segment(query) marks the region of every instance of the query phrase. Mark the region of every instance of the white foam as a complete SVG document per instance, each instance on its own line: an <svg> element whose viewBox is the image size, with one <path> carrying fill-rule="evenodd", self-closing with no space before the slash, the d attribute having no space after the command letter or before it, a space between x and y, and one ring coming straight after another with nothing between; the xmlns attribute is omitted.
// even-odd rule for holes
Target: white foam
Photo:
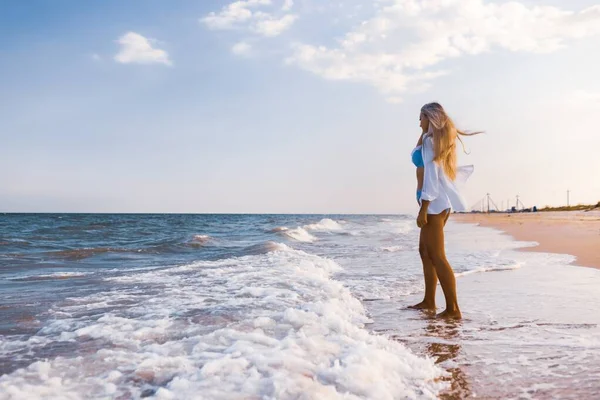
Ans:
<svg viewBox="0 0 600 400"><path fill-rule="evenodd" d="M79 278L84 277L92 273L76 272L66 272L56 272L48 274L30 275L14 276L7 279L17 281L40 280L55 280L75 278Z"/></svg>
<svg viewBox="0 0 600 400"><path fill-rule="evenodd" d="M269 241L255 245L250 246L244 249L244 254L250 255L257 254L263 254L274 251L283 251L292 250L290 247L283 243L276 242Z"/></svg>
<svg viewBox="0 0 600 400"><path fill-rule="evenodd" d="M338 231L343 229L340 223L328 218L324 218L317 223L304 225L304 229L319 231Z"/></svg>
<svg viewBox="0 0 600 400"><path fill-rule="evenodd" d="M385 246L380 248L382 251L389 252L396 252L401 251L405 248L402 246Z"/></svg>
<svg viewBox="0 0 600 400"><path fill-rule="evenodd" d="M290 228L283 226L280 227L277 227L270 230L269 232L276 233L286 231Z"/></svg>
<svg viewBox="0 0 600 400"><path fill-rule="evenodd" d="M282 232L284 235L297 241L311 243L317 240L317 238L301 227L296 227L298 228L283 230Z"/></svg>
<svg viewBox="0 0 600 400"><path fill-rule="evenodd" d="M416 230L416 225L415 221L405 220L397 220L399 221L394 221L389 224L393 226L393 232L402 234L405 233Z"/></svg>
<svg viewBox="0 0 600 400"><path fill-rule="evenodd" d="M304 398L325 399L360 398L434 398L445 384L435 380L442 372L431 360L417 357L398 342L370 333L363 325L369 321L362 305L345 286L330 277L341 268L335 261L285 247L268 253L214 261L203 261L168 269L156 270L110 278L111 282L123 285L110 292L72 299L58 307L55 317L38 334L54 343L73 342L81 349L91 345L88 351L79 351L71 356L37 362L0 378L0 398L56 399L61 398L139 398L145 389L161 400L198 397L227 399L244 397L288 399ZM88 312L88 306L133 300L134 304L103 313L99 318Z"/></svg>
<svg viewBox="0 0 600 400"><path fill-rule="evenodd" d="M212 238L208 235L194 235L192 241L194 243L201 244L205 244L211 240Z"/></svg>
<svg viewBox="0 0 600 400"><path fill-rule="evenodd" d="M462 272L456 273L455 274L456 277L460 277L476 273L489 272L504 271L517 269L522 267L522 263L514 263L516 264L508 265L493 266L485 267L481 267Z"/></svg>

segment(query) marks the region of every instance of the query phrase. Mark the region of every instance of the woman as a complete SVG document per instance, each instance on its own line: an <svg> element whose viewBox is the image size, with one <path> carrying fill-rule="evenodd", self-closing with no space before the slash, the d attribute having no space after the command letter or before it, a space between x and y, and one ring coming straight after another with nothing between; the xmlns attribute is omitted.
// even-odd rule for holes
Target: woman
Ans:
<svg viewBox="0 0 600 400"><path fill-rule="evenodd" d="M473 166L457 167L456 148L456 139L460 140L459 135L473 135L481 132L469 133L458 130L441 105L437 103L429 103L421 108L420 123L422 134L412 155L413 161L417 169L417 197L420 207L417 224L421 230L420 235L419 250L423 265L425 284L425 296L422 302L411 307L412 308L436 311L435 295L438 279L442 287L446 302L446 310L437 317L460 319L461 314L457 301L455 275L445 256L444 239L444 227L452 208L456 211L465 211L466 205L457 188L456 182L466 180L473 170Z"/></svg>

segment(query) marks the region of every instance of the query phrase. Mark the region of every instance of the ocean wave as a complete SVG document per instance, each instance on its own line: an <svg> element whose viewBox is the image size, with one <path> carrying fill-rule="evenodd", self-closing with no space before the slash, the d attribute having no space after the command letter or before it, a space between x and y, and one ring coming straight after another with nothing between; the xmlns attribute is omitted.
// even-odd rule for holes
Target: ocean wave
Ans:
<svg viewBox="0 0 600 400"><path fill-rule="evenodd" d="M323 218L318 223L308 224L303 226L303 228L308 230L323 231L338 231L343 229L342 226L338 222L328 218Z"/></svg>
<svg viewBox="0 0 600 400"><path fill-rule="evenodd" d="M275 398L279 399L312 398L336 399L347 398L416 398L433 399L447 385L437 379L443 372L432 360L417 357L401 343L369 332L363 325L369 321L363 306L343 284L332 279L332 275L342 269L335 261L284 246L284 250L214 261L201 261L176 267L105 279L118 286L114 290L72 299L53 308L56 318L47 322L40 332L40 343L34 339L0 347L4 351L16 351L15 346L55 346L60 343L72 343L76 351L71 356L37 361L26 367L0 377L0 391L16 398L136 398L152 396L159 398L191 398L201 393L208 398ZM129 304L119 308L110 304ZM98 319L97 309L104 310ZM281 244L270 244L275 249Z"/></svg>
<svg viewBox="0 0 600 400"><path fill-rule="evenodd" d="M315 241L318 239L308 231L338 232L343 230L342 224L346 221L335 221L329 218L325 218L316 223L308 224L291 229L285 226L279 226L268 231L271 233L278 233L297 241L310 243Z"/></svg>
<svg viewBox="0 0 600 400"><path fill-rule="evenodd" d="M20 247L21 246L30 246L32 243L30 241L22 239L16 238L12 239L1 239L0 241L0 245L7 245Z"/></svg>
<svg viewBox="0 0 600 400"><path fill-rule="evenodd" d="M254 255L265 254L270 252L279 251L286 251L293 250L292 248L282 243L275 242L271 241L266 242L246 247L242 252L242 255Z"/></svg>
<svg viewBox="0 0 600 400"><path fill-rule="evenodd" d="M277 227L270 230L267 232L273 233L277 233L286 231L290 228L283 226L281 227Z"/></svg>
<svg viewBox="0 0 600 400"><path fill-rule="evenodd" d="M385 252L398 252L403 250L406 248L403 246L398 245L396 246L391 246L381 247L380 249Z"/></svg>
<svg viewBox="0 0 600 400"><path fill-rule="evenodd" d="M12 281L21 281L25 282L36 281L61 280L78 278L82 278L90 274L87 273L78 272L56 272L51 274L33 275L22 276L7 278Z"/></svg>
<svg viewBox="0 0 600 400"><path fill-rule="evenodd" d="M390 222L388 224L392 226L392 230L394 233L405 234L412 231L416 229L416 225L414 221L410 220L400 220L396 221Z"/></svg>
<svg viewBox="0 0 600 400"><path fill-rule="evenodd" d="M76 261L99 255L111 253L118 254L133 254L146 253L155 254L164 252L173 251L172 245L161 245L157 246L150 246L146 248L129 249L125 248L102 247L92 248L85 248L51 251L43 253L48 256L65 259L65 260Z"/></svg>
<svg viewBox="0 0 600 400"><path fill-rule="evenodd" d="M50 228L46 227L40 228L35 231L35 233L45 234L48 233L65 232L69 233L88 232L100 230L109 228L114 224L111 222L97 222L97 223L77 225L70 225L54 226Z"/></svg>
<svg viewBox="0 0 600 400"><path fill-rule="evenodd" d="M173 253L180 252L182 247L188 246L191 247L204 247L210 239L194 239L185 243L176 243L176 242L151 245L144 247L134 248L101 247L73 249L50 251L43 253L50 257L73 261L79 261L99 255L110 254L134 255L132 254L154 254ZM28 256L24 254L23 256Z"/></svg>
<svg viewBox="0 0 600 400"><path fill-rule="evenodd" d="M212 238L208 235L195 235L192 240L193 241L199 243L205 243L207 242Z"/></svg>
<svg viewBox="0 0 600 400"><path fill-rule="evenodd" d="M89 248L73 249L53 251L46 252L45 254L49 256L63 258L69 260L80 260L94 256L100 254L111 252L128 252L128 250L119 249L106 247L107 248L101 247L103 248Z"/></svg>
<svg viewBox="0 0 600 400"><path fill-rule="evenodd" d="M292 239L301 242L311 243L317 240L317 238L301 227L293 228L295 229L290 229L286 227L277 227L275 232Z"/></svg>
<svg viewBox="0 0 600 400"><path fill-rule="evenodd" d="M455 277L460 277L470 275L476 273L490 272L494 272L512 270L518 269L522 267L522 263L516 263L514 264L498 266L481 267L466 271L455 273Z"/></svg>
<svg viewBox="0 0 600 400"><path fill-rule="evenodd" d="M303 228L299 227L298 228L286 230L284 233L287 236L295 240L302 242L313 242L317 240L318 239Z"/></svg>
<svg viewBox="0 0 600 400"><path fill-rule="evenodd" d="M194 235L189 241L185 243L187 246L194 247L203 247L209 244L213 239L211 236L207 235L203 235L197 234L199 235Z"/></svg>

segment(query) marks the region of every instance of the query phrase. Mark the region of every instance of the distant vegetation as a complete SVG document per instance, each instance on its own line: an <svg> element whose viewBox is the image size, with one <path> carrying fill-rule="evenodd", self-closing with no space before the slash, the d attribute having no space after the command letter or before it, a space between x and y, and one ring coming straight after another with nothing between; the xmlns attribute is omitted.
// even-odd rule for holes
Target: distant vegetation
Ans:
<svg viewBox="0 0 600 400"><path fill-rule="evenodd" d="M585 210L600 209L600 200L597 204L593 205L585 205L581 204L573 206L565 206L553 207L547 206L543 208L541 208L537 211L578 211Z"/></svg>

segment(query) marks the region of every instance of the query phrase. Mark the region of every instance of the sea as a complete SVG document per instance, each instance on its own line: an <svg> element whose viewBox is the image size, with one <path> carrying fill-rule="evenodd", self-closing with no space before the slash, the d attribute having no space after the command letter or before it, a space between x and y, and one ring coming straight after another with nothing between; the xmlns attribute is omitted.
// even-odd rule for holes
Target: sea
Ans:
<svg viewBox="0 0 600 400"><path fill-rule="evenodd" d="M600 396L600 270L573 266L574 256L518 251L535 243L519 242L497 230L449 221L446 230L446 253L456 275L463 321L448 322L406 307L422 300L424 284L414 215L43 214L0 214L0 399L376 399L539 399L554 398L592 399ZM438 306L443 310L443 296L438 286Z"/></svg>

